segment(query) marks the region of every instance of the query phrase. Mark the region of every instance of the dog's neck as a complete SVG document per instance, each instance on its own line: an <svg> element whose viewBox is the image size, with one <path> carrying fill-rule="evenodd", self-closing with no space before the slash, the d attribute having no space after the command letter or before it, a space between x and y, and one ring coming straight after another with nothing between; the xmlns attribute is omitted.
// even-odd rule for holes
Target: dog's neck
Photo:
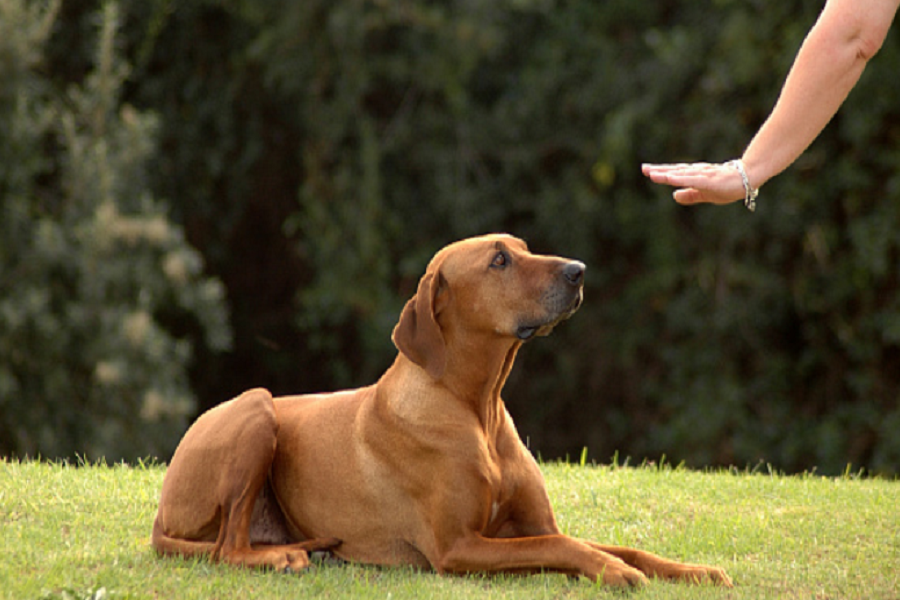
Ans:
<svg viewBox="0 0 900 600"><path fill-rule="evenodd" d="M522 343L521 341L495 340L488 343L481 343L462 351L449 352L449 356L468 356L469 360L449 361L440 382L452 392L453 396L466 403L478 416L481 423L489 437L493 437L504 421L506 412L501 393Z"/></svg>

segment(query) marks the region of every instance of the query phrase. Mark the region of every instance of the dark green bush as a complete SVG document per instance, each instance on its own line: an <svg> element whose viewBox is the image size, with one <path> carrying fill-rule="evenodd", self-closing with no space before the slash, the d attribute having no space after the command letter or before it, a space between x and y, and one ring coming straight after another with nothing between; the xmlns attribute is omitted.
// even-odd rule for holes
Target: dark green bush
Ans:
<svg viewBox="0 0 900 600"><path fill-rule="evenodd" d="M170 452L197 406L187 377L194 341L222 351L231 342L221 284L201 276L202 257L186 243L181 228L170 221L164 204L153 197L147 185L146 161L155 151L156 119L120 101L119 91L127 70L115 49L117 8L109 3L98 16L99 26L91 38L95 49L93 66L82 83L60 90L40 75L42 50L60 4L37 5L19 0L0 1L0 79L4 80L0 110L0 195L0 452L34 456L130 459ZM194 337L172 330L193 323Z"/></svg>
<svg viewBox="0 0 900 600"><path fill-rule="evenodd" d="M893 33L834 123L795 166L765 187L755 215L738 206L682 208L638 173L641 161L726 160L739 154L774 102L793 55L822 5L810 0L611 2L531 0L438 3L418 0L201 1L187 3L123 2L123 52L134 65L123 99L159 116L160 144L147 173L155 197L170 198L174 215L228 288L235 334L234 351L223 357L201 354L191 380L206 407L252 385L265 385L282 394L370 383L394 357L388 334L432 252L453 239L501 229L526 238L534 250L577 257L589 265L585 306L571 322L524 350L505 394L533 450L547 457L578 454L587 445L594 458L661 456L695 465L772 463L781 468L841 472L847 463L893 473L900 463L900 285L900 170L900 47ZM66 81L85 71L89 54L68 43L91 22L89 3L65 6L50 46L49 77Z"/></svg>

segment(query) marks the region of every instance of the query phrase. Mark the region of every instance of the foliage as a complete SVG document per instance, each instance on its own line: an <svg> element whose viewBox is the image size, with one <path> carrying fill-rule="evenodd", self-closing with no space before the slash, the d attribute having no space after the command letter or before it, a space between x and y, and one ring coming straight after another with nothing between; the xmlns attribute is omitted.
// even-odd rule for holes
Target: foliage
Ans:
<svg viewBox="0 0 900 600"><path fill-rule="evenodd" d="M0 331L0 451L5 453L122 458L170 452L196 403L186 375L195 341L220 350L229 345L229 332L220 284L202 276L202 256L185 242L183 231L169 220L164 203L153 197L147 185L146 161L156 151L153 142L157 125L154 117L120 101L120 88L128 70L115 49L118 16L116 4L105 4L98 33L93 69L82 83L58 91L39 72L41 52L59 3L42 6L18 0L0 1L0 38L9 43L3 92L2 129L10 134L0 136L0 191Z"/></svg>
<svg viewBox="0 0 900 600"><path fill-rule="evenodd" d="M900 43L893 33L834 123L792 169L766 186L753 216L741 207L679 207L638 173L640 161L725 160L739 154L774 102L790 62L821 7L821 0L667 0L642 5L624 0L509 0L438 3L421 0L365 0L123 2L122 52L135 64L120 99L159 116L159 150L147 156L146 182L155 197L172 198L172 214L227 286L235 335L233 352L220 357L202 354L191 380L204 408L257 384L281 394L371 383L393 358L389 332L432 252L453 239L500 229L526 238L534 250L576 257L588 263L586 303L576 318L522 352L505 395L524 435L543 456L561 456L587 446L601 459L617 451L639 457L666 454L694 465L772 462L784 468L841 472L848 462L891 473L900 463L900 295L900 178L897 169L900 139ZM82 40L97 3L66 3L48 47L48 75L52 81L79 82L92 63Z"/></svg>

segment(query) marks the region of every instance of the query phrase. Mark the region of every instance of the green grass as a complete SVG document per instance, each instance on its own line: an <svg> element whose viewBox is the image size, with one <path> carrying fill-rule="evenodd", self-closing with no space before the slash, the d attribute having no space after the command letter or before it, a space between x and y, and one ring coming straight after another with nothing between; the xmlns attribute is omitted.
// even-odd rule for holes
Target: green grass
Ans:
<svg viewBox="0 0 900 600"><path fill-rule="evenodd" d="M636 546L674 559L723 565L737 583L735 590L658 582L625 595L629 598L705 598L900 599L900 482L870 479L695 471L679 468L611 467L547 464L543 468L561 527L570 534L608 543ZM325 598L623 598L622 592L554 574L529 577L440 576L427 572L345 565L322 565L300 576L235 569L197 561L157 558L147 542L164 470L160 466L141 467L90 465L78 467L41 462L0 462L0 598L176 598L180 599Z"/></svg>

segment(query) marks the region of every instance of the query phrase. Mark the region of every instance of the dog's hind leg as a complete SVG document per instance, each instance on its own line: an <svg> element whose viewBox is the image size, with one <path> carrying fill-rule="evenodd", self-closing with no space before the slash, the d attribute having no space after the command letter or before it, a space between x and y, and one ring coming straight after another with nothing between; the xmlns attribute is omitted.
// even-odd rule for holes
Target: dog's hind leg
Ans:
<svg viewBox="0 0 900 600"><path fill-rule="evenodd" d="M164 479L158 514L153 529L152 544L160 554L207 555L213 560L239 565L298 571L309 565L307 550L327 549L339 545L337 540L310 540L293 544L251 546L250 530L255 503L266 481L276 449L278 425L271 394L264 389L254 389L203 414L189 430L178 447Z"/></svg>

